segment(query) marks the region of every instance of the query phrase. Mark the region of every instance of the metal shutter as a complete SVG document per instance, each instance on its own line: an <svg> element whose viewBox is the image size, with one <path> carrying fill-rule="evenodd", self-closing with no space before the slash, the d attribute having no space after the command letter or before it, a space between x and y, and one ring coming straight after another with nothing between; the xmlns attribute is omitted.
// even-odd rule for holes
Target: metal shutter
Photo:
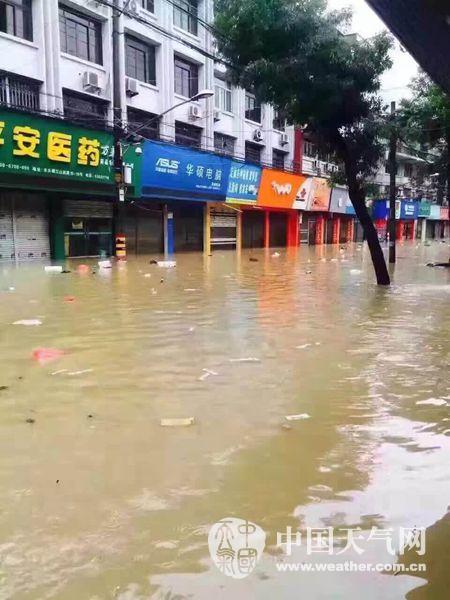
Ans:
<svg viewBox="0 0 450 600"><path fill-rule="evenodd" d="M32 260L37 259L50 258L49 231L48 217L45 200L42 196L27 194L14 194L13 203L13 216L15 231L16 257L20 260Z"/></svg>
<svg viewBox="0 0 450 600"><path fill-rule="evenodd" d="M67 200L64 201L64 210L66 216L70 217L113 218L113 206L112 202L105 201L83 200Z"/></svg>
<svg viewBox="0 0 450 600"><path fill-rule="evenodd" d="M0 261L10 260L14 258L14 236L12 210L12 203L11 199L0 193Z"/></svg>

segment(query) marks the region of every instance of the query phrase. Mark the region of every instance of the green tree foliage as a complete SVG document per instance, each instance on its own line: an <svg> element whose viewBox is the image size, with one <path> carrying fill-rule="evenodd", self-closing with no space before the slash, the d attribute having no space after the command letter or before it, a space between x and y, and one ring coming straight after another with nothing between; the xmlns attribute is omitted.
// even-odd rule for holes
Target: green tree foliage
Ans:
<svg viewBox="0 0 450 600"><path fill-rule="evenodd" d="M447 203L450 203L450 97L443 92L441 88L432 82L426 74L422 73L411 83L412 97L402 102L399 119L406 139L412 144L417 145L430 165L429 173L438 173L438 200L441 205L444 198L444 191L447 186Z"/></svg>
<svg viewBox="0 0 450 600"><path fill-rule="evenodd" d="M350 197L358 217L364 229L371 253L378 283L390 284L389 276L376 231L366 208L364 188L365 181L375 171L384 150L380 142L380 118L382 114L382 103L377 95L380 85L380 76L391 64L389 53L391 42L389 36L382 34L366 41L341 34L351 15L348 11L328 11L326 0L217 0L215 26L218 31L218 50L231 64L230 74L236 84L254 91L259 99L272 104L282 112L289 121L310 131L327 152L331 152L343 166Z"/></svg>

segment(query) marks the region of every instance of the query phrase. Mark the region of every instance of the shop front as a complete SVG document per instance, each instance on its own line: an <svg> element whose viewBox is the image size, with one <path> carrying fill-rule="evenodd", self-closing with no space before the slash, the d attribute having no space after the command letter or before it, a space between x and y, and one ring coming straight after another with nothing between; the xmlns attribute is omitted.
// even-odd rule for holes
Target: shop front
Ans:
<svg viewBox="0 0 450 600"><path fill-rule="evenodd" d="M233 238L236 246L235 211L224 208L231 162L229 158L210 153L153 141L146 141L143 146L141 204L143 209L155 211L155 220L159 211L162 228L163 251L168 254L180 251L206 250L209 254L212 240L215 245L231 246Z"/></svg>
<svg viewBox="0 0 450 600"><path fill-rule="evenodd" d="M340 186L336 186L331 190L330 211L327 221L328 228L331 229L331 233L327 231L327 236L326 243L339 244L356 241L359 232L355 227L355 212L349 197L347 188Z"/></svg>
<svg viewBox="0 0 450 600"><path fill-rule="evenodd" d="M113 138L111 133L76 126L59 119L0 110L0 260L62 259L67 257L108 255L112 252L114 182L112 166L113 150ZM135 188L131 184L129 192L133 195Z"/></svg>
<svg viewBox="0 0 450 600"><path fill-rule="evenodd" d="M415 200L406 200L396 200L396 240L411 240L415 239L416 223L419 213L419 201Z"/></svg>
<svg viewBox="0 0 450 600"><path fill-rule="evenodd" d="M303 179L296 195L296 197L293 207L302 211L300 230L300 238L302 243L308 243L314 245L322 245L328 239L333 239L333 224L329 222L329 212L330 196L331 190L327 179L316 177L302 177Z"/></svg>
<svg viewBox="0 0 450 600"><path fill-rule="evenodd" d="M418 216L416 229L416 233L418 240L425 241L427 233L427 221L430 217L431 203L426 201L422 201L419 203Z"/></svg>

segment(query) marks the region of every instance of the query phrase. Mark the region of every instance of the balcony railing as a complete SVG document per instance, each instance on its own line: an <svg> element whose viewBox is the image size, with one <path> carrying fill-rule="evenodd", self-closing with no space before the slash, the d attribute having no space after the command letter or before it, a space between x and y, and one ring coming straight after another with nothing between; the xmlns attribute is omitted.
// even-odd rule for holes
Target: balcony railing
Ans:
<svg viewBox="0 0 450 600"><path fill-rule="evenodd" d="M25 109L35 111L39 110L40 106L39 96L41 83L29 80L5 73L0 73L0 104L13 108Z"/></svg>

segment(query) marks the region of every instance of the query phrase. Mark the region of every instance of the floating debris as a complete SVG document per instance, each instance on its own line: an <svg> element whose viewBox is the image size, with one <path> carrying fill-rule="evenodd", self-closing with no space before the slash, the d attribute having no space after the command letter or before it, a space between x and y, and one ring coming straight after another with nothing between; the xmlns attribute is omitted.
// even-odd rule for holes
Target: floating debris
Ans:
<svg viewBox="0 0 450 600"><path fill-rule="evenodd" d="M44 266L44 272L49 272L62 273L63 269L63 267L59 265L48 265Z"/></svg>
<svg viewBox="0 0 450 600"><path fill-rule="evenodd" d="M33 424L35 423L35 419L34 418L30 418L30 417L26 419L25 422L29 424Z"/></svg>
<svg viewBox="0 0 450 600"><path fill-rule="evenodd" d="M51 348L38 348L32 351L32 358L37 361L41 364L45 364L56 360L63 356L66 353L62 350Z"/></svg>
<svg viewBox="0 0 450 600"><path fill-rule="evenodd" d="M252 257L250 257L249 260L251 262L259 262L259 259Z"/></svg>
<svg viewBox="0 0 450 600"><path fill-rule="evenodd" d="M184 292L194 292L199 291L195 288L186 288L185 287Z"/></svg>
<svg viewBox="0 0 450 600"><path fill-rule="evenodd" d="M42 325L42 321L38 319L22 319L24 320L20 320L13 322L13 325L34 326L37 326Z"/></svg>
<svg viewBox="0 0 450 600"><path fill-rule="evenodd" d="M231 358L230 357L229 362L234 363L257 363L261 362L259 358L251 357L244 357L242 358Z"/></svg>
<svg viewBox="0 0 450 600"><path fill-rule="evenodd" d="M106 269L112 268L112 264L110 260L101 260L103 261L98 261L98 266L101 268L108 268Z"/></svg>
<svg viewBox="0 0 450 600"><path fill-rule="evenodd" d="M310 415L306 413L303 413L299 414L289 415L285 416L285 420L292 421L305 420L310 418Z"/></svg>
<svg viewBox="0 0 450 600"><path fill-rule="evenodd" d="M271 256L275 258L280 257L280 253L278 252L274 252Z"/></svg>
<svg viewBox="0 0 450 600"><path fill-rule="evenodd" d="M422 405L441 406L447 406L447 401L443 399L431 398L428 399L419 401L416 402L416 405Z"/></svg>
<svg viewBox="0 0 450 600"><path fill-rule="evenodd" d="M176 266L176 261L172 260L164 260L162 261L157 261L157 265L158 267L167 268L172 268Z"/></svg>
<svg viewBox="0 0 450 600"><path fill-rule="evenodd" d="M296 346L296 349L306 349L308 347L312 346L312 343L307 343L300 345Z"/></svg>
<svg viewBox="0 0 450 600"><path fill-rule="evenodd" d="M0 385L0 391L4 391L10 388L9 387L9 386L4 385Z"/></svg>
<svg viewBox="0 0 450 600"><path fill-rule="evenodd" d="M184 427L193 425L195 421L195 417L188 417L186 418L162 418L160 422L161 426L166 427Z"/></svg>
<svg viewBox="0 0 450 600"><path fill-rule="evenodd" d="M53 376L57 375L67 372L67 369L62 369L55 371L50 374Z"/></svg>
<svg viewBox="0 0 450 600"><path fill-rule="evenodd" d="M69 295L64 297L64 302L68 303L72 303L76 301L76 300L75 296L69 296Z"/></svg>
<svg viewBox="0 0 450 600"><path fill-rule="evenodd" d="M203 367L204 374L199 377L199 381L203 381L207 379L208 377L213 376L217 376L218 374L217 372L204 368Z"/></svg>
<svg viewBox="0 0 450 600"><path fill-rule="evenodd" d="M67 375L72 376L76 376L81 375L87 373L93 372L93 370L92 368L88 368L88 369L81 370L68 372Z"/></svg>
<svg viewBox="0 0 450 600"><path fill-rule="evenodd" d="M151 273L145 273L144 276L146 278L150 278L152 276Z"/></svg>
<svg viewBox="0 0 450 600"><path fill-rule="evenodd" d="M356 269L350 269L350 274L355 275L361 274L362 272L362 270Z"/></svg>

